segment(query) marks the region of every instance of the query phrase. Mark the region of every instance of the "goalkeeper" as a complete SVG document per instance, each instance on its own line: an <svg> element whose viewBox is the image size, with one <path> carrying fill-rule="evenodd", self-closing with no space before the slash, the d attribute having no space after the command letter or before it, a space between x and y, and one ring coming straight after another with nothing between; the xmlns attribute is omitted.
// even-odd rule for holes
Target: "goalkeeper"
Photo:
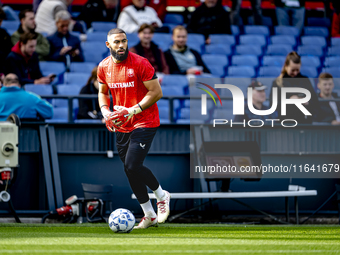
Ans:
<svg viewBox="0 0 340 255"><path fill-rule="evenodd" d="M145 215L139 224L134 228L142 229L157 225L157 223L164 223L169 215L169 210L170 194L162 188L150 169L143 165L144 160L149 150L159 124L159 114L156 102L162 97L162 91L154 69L147 59L128 51L128 42L125 31L116 28L108 31L106 46L109 48L111 55L99 63L98 72L99 91L98 98L101 111L105 119L108 130L112 132L116 132L116 144L120 158L124 165L124 169L129 181L130 185L140 204ZM148 197L147 187L154 191L157 201L157 205L158 209L157 216ZM113 98L113 112L110 111L110 104L109 89Z"/></svg>

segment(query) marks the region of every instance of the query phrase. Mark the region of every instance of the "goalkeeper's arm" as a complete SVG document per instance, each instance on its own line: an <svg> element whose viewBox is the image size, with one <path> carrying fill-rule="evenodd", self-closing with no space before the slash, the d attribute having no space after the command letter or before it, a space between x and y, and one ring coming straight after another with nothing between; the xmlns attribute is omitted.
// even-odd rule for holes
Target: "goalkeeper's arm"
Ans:
<svg viewBox="0 0 340 255"><path fill-rule="evenodd" d="M107 85L102 83L99 83L99 87L98 98L100 108L103 116L105 120L107 129L112 132L114 132L114 126L110 118L111 113L113 113L110 110L110 102L109 89Z"/></svg>

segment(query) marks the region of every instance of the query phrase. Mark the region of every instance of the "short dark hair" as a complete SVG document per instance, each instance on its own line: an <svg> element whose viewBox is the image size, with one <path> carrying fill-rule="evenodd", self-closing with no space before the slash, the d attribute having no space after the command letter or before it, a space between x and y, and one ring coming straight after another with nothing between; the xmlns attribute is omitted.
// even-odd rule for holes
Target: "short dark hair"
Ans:
<svg viewBox="0 0 340 255"><path fill-rule="evenodd" d="M30 12L34 13L35 12L31 9L25 9L21 11L20 11L19 15L19 19L20 21L24 18L26 17L26 13L30 13Z"/></svg>
<svg viewBox="0 0 340 255"><path fill-rule="evenodd" d="M113 28L115 29L111 29L108 33L107 36L111 36L113 34L117 34L124 33L126 35L125 31L119 28Z"/></svg>
<svg viewBox="0 0 340 255"><path fill-rule="evenodd" d="M25 45L30 40L36 40L38 36L38 34L37 33L27 32L29 33L25 33L21 35L20 34L19 42Z"/></svg>
<svg viewBox="0 0 340 255"><path fill-rule="evenodd" d="M139 33L146 29L150 29L151 33L154 33L155 32L155 28L153 26L146 23L145 23L141 25L138 31L138 33Z"/></svg>
<svg viewBox="0 0 340 255"><path fill-rule="evenodd" d="M2 8L0 6L0 22L6 19L6 15Z"/></svg>

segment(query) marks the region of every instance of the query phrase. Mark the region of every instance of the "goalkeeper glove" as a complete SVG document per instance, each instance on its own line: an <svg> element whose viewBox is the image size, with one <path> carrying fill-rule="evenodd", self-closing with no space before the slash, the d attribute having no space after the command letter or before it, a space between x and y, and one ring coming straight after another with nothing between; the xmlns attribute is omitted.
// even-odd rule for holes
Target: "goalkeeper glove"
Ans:
<svg viewBox="0 0 340 255"><path fill-rule="evenodd" d="M114 125L120 126L122 125L131 119L133 116L142 112L142 108L138 105L140 104L136 104L136 105L129 108L127 108L123 106L114 106L114 109L115 111L111 117L111 118L114 122Z"/></svg>
<svg viewBox="0 0 340 255"><path fill-rule="evenodd" d="M112 113L107 105L105 105L101 107L101 111L103 116L104 117L107 129L111 132L115 132L115 129L114 124L112 120L113 111Z"/></svg>

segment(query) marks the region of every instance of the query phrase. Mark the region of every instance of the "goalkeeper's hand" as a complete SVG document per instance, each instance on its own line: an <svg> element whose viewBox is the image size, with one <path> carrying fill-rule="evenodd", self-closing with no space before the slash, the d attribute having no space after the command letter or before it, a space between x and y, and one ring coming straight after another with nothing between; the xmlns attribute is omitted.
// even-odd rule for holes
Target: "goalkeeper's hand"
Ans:
<svg viewBox="0 0 340 255"><path fill-rule="evenodd" d="M108 106L102 106L101 109L102 114L105 120L106 125L107 129L111 132L115 132L115 129L114 124L112 120L112 118L113 112L111 112Z"/></svg>
<svg viewBox="0 0 340 255"><path fill-rule="evenodd" d="M128 108L127 108L123 106L117 106L119 105L114 106L114 111L111 118L114 122L114 125L119 126L121 126L132 118L133 116L142 112L142 108L138 105L140 104L136 104L135 106Z"/></svg>

